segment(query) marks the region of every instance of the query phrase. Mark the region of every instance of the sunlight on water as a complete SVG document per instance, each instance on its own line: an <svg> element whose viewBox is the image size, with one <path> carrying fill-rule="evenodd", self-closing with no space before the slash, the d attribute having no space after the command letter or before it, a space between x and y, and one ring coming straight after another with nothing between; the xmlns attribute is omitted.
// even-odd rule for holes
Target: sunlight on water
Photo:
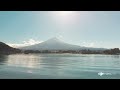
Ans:
<svg viewBox="0 0 120 90"><path fill-rule="evenodd" d="M107 79L120 79L120 56L118 55L96 55L92 54L90 55L68 54L18 54L14 55L0 55L0 78L22 78L42 78L44 79L48 78L68 79Z"/></svg>
<svg viewBox="0 0 120 90"><path fill-rule="evenodd" d="M9 60L6 62L7 63L7 65L10 65L10 66L28 67L28 68L34 68L37 67L38 64L41 63L41 57L39 57L35 55L10 55L8 56ZM40 64L39 67L40 67ZM39 60L38 60L39 59ZM39 62L38 61L39 61Z"/></svg>

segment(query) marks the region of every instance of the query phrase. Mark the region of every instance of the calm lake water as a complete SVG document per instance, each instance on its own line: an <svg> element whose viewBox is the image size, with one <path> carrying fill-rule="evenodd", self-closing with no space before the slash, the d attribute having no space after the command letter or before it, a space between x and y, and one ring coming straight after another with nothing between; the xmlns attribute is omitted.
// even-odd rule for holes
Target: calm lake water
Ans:
<svg viewBox="0 0 120 90"><path fill-rule="evenodd" d="M0 79L120 79L120 56L118 55L88 55L70 54L25 54L19 54L17 55L0 55Z"/></svg>

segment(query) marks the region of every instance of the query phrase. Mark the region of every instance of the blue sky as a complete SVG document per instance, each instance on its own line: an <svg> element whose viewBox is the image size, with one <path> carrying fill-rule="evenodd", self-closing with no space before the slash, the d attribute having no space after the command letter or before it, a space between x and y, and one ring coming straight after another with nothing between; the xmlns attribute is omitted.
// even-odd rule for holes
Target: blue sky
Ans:
<svg viewBox="0 0 120 90"><path fill-rule="evenodd" d="M65 11L67 12L59 11L34 11L0 11L0 41L10 44L23 44L28 43L28 44L32 42L33 43L37 43L43 41L44 41L53 37L57 37L66 42L73 44L85 46L96 47L101 47L112 48L116 47L120 48L120 12L118 11L69 11L71 12Z"/></svg>

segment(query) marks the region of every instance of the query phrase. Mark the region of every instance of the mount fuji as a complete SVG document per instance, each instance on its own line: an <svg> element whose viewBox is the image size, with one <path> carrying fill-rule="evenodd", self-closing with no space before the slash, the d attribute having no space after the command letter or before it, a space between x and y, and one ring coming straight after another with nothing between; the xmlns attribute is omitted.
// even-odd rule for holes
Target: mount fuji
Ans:
<svg viewBox="0 0 120 90"><path fill-rule="evenodd" d="M37 44L29 46L22 47L19 49L26 50L82 50L86 49L93 50L105 50L102 48L97 48L83 47L76 45L69 44L62 41L55 37L53 38L52 38L44 42Z"/></svg>

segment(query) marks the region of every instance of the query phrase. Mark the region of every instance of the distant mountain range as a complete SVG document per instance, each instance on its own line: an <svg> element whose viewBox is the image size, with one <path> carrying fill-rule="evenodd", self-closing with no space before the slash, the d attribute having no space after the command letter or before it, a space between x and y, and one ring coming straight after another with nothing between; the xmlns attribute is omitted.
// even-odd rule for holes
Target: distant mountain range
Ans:
<svg viewBox="0 0 120 90"><path fill-rule="evenodd" d="M29 50L38 51L42 51L46 50L50 51L55 50L64 50L62 51L69 50L77 50L75 51L80 50L96 50L94 51L98 50L103 51L107 49L102 48L98 48L84 47L76 45L69 44L62 41L57 38L52 38L44 42L38 44L22 47L17 49L17 48L10 47L10 46L2 42L0 42L0 54L10 54L21 53L23 51Z"/></svg>
<svg viewBox="0 0 120 90"><path fill-rule="evenodd" d="M53 38L52 38L48 40L41 43L29 46L27 46L19 48L19 49L26 50L84 50L86 49L89 50L87 49L92 50L107 50L104 48L98 48L84 47L76 45L69 44L62 41L55 37Z"/></svg>
<svg viewBox="0 0 120 90"><path fill-rule="evenodd" d="M13 48L2 42L0 42L0 54L9 54L20 53L21 51L21 50L14 48Z"/></svg>

